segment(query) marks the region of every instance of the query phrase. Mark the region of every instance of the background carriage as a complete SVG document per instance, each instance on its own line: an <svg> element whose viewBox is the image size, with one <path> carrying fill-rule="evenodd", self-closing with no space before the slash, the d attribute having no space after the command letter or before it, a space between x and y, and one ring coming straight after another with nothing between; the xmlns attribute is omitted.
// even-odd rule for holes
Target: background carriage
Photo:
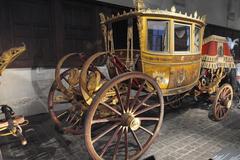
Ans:
<svg viewBox="0 0 240 160"><path fill-rule="evenodd" d="M221 120L226 114L231 106L232 98L233 94L231 85L227 84L222 85L223 79L227 76L228 72L234 65L226 47L224 42L221 42L222 50L219 46L216 50L222 55L216 57L212 56L213 52L207 52L215 47L210 46L216 41L209 41L210 45L205 41L204 50L206 55L202 62L201 55L204 29L205 25L205 17L199 17L196 11L193 15L177 13L175 7L171 7L171 11L144 9L143 5L140 1L136 5L136 10L115 15L109 18L100 13L101 21L101 26L105 47L105 51L96 53L89 58L83 60L83 53L72 53L62 58L57 66L55 75L56 79L50 90L48 103L51 116L58 130L65 133L80 134L84 132L86 145L90 155L94 159L137 159L146 151L153 142L154 138L159 134L162 123L164 112L164 106L173 106L180 101L183 97L192 93L196 97L203 94L208 94L213 103L213 115L215 120ZM82 67L77 67L64 70L62 66L72 58L78 58L82 60ZM119 33L114 28L116 23L122 22L126 25L125 33ZM125 41L126 43L125 49L116 49L116 40ZM229 61L229 66L225 66L224 60ZM124 40L122 38L122 34L126 35ZM134 44L136 38L139 43ZM211 63L216 63L216 65L207 65ZM120 38L113 37L118 34Z"/></svg>

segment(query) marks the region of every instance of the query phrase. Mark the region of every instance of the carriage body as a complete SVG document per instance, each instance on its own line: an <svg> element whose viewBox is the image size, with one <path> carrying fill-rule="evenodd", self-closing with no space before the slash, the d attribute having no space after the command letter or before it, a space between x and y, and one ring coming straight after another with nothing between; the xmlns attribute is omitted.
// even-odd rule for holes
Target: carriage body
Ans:
<svg viewBox="0 0 240 160"><path fill-rule="evenodd" d="M164 96L170 96L180 94L190 90L197 85L199 78L201 67L201 54L204 30L205 28L205 17L198 17L197 12L193 15L189 15L180 13L176 13L174 6L170 11L143 9L137 11L114 16L110 18L101 15L101 20L103 34L104 36L106 52L111 52L120 58L121 52L114 49L114 33L112 28L112 24L121 21L128 21L128 35L127 37L131 44L133 42L131 36L133 37L132 24L134 17L138 27L140 55L140 65L133 67L129 65L134 64L134 58L136 55L134 50L128 42L128 48L124 50L129 53L123 59L124 63L130 68L134 68L135 71L140 71L154 78L160 86ZM133 58L131 63L131 56L128 55L131 53ZM129 18L132 22L129 23Z"/></svg>
<svg viewBox="0 0 240 160"><path fill-rule="evenodd" d="M142 71L147 74L153 77L157 82L162 90L164 96L174 95L182 93L191 90L198 82L201 66L201 48L203 40L203 36L205 25L204 21L200 19L195 18L177 13L166 11L153 11L144 11L142 16L140 17L140 21L143 27L140 31L141 39L140 41L141 47Z"/></svg>

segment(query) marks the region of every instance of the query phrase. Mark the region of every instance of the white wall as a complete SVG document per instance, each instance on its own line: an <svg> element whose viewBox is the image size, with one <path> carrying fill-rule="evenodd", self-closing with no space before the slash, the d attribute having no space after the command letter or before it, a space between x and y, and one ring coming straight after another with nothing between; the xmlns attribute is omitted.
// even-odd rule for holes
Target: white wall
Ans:
<svg viewBox="0 0 240 160"><path fill-rule="evenodd" d="M12 107L17 114L26 115L32 115L47 112L47 101L48 93L54 78L54 69L45 69L41 68L37 69L24 68L22 69L8 69L4 71L1 77L0 82L0 104L6 104Z"/></svg>
<svg viewBox="0 0 240 160"><path fill-rule="evenodd" d="M176 6L177 10L186 11L189 13L193 13L196 9L201 15L207 14L207 23L213 24L221 26L235 29L240 30L240 1L238 0L145 0L145 4L147 7L154 8L166 9L166 8L170 9L172 5ZM121 5L126 6L133 7L133 1L131 0L97 0L100 1ZM234 13L232 17L230 18L231 13Z"/></svg>

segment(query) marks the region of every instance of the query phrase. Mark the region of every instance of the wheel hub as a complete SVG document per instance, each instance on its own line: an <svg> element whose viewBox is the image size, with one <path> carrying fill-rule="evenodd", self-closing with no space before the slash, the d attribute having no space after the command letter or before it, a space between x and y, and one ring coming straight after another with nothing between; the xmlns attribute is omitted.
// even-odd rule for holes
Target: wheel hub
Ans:
<svg viewBox="0 0 240 160"><path fill-rule="evenodd" d="M139 129L141 124L141 123L140 119L135 117L133 114L129 113L125 113L122 117L122 124L123 126L127 126L127 127L131 128L131 130L135 131Z"/></svg>

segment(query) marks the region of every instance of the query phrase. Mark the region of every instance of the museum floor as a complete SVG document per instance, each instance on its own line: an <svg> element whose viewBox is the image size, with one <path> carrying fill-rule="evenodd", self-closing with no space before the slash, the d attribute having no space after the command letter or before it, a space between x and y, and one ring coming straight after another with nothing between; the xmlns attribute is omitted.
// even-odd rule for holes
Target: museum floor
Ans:
<svg viewBox="0 0 240 160"><path fill-rule="evenodd" d="M185 100L180 109L170 110L166 111L164 120L160 135L155 141L154 143L141 159L154 155L156 160L206 160L212 158L220 152L223 152L227 150L234 151L240 150L240 109L234 109L228 117L227 119L221 122L214 122L209 119L207 109L208 105L202 102L196 103L188 99ZM86 160L90 159L84 145L83 136L61 135L54 131L52 122L47 114L44 114L31 117L28 117L30 124L25 130L25 135L29 142L27 146L23 147L20 145L18 140L13 137L5 137L0 139L1 156L3 160L78 160Z"/></svg>

